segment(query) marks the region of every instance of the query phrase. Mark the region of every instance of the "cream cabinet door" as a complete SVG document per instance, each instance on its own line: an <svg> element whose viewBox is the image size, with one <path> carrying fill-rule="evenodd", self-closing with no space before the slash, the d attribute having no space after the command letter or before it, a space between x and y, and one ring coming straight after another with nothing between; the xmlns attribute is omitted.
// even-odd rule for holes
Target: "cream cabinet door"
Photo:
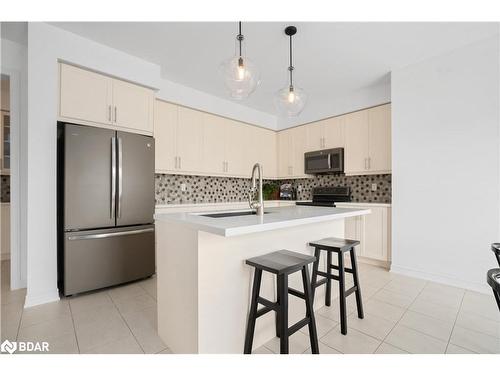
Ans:
<svg viewBox="0 0 500 375"><path fill-rule="evenodd" d="M226 134L225 125L221 117L206 113L203 113L203 137L202 144L203 142L202 157L202 172L207 173L221 174L225 173L225 144Z"/></svg>
<svg viewBox="0 0 500 375"><path fill-rule="evenodd" d="M325 134L324 135L325 127L325 120L309 124L304 126L306 129L307 137L307 141L306 152L312 151L316 151L325 148L324 142Z"/></svg>
<svg viewBox="0 0 500 375"><path fill-rule="evenodd" d="M118 126L149 132L153 132L153 124L152 111L154 100L154 95L152 90L123 81L113 79L113 123Z"/></svg>
<svg viewBox="0 0 500 375"><path fill-rule="evenodd" d="M176 169L177 165L176 154L176 131L178 120L178 106L173 104L157 100L155 101L154 116L154 127L155 149L155 170L158 172L172 171Z"/></svg>
<svg viewBox="0 0 500 375"><path fill-rule="evenodd" d="M61 117L82 120L99 123L108 124L112 124L112 79L108 77L69 65L64 64L60 64L60 98L59 113Z"/></svg>
<svg viewBox="0 0 500 375"><path fill-rule="evenodd" d="M249 153L250 145L248 141L248 126L233 120L223 118L225 125L225 150L226 174L233 176L248 176L251 172L252 164L248 157Z"/></svg>
<svg viewBox="0 0 500 375"><path fill-rule="evenodd" d="M364 232L364 244L362 256L373 259L384 261L388 261L387 230L387 209L379 207L370 207L371 211L371 214L365 215Z"/></svg>
<svg viewBox="0 0 500 375"><path fill-rule="evenodd" d="M368 121L369 125L368 129L369 133L369 154L368 167L371 172L391 172L391 105L386 105L375 107L368 110Z"/></svg>
<svg viewBox="0 0 500 375"><path fill-rule="evenodd" d="M304 169L304 154L307 148L307 128L303 126L301 126L290 129L291 134L292 154L292 173L291 173L293 177L305 177L306 175Z"/></svg>
<svg viewBox="0 0 500 375"><path fill-rule="evenodd" d="M323 144L325 149L335 148L339 148L344 147L345 143L344 138L344 128L345 116L340 116L324 120L324 139Z"/></svg>
<svg viewBox="0 0 500 375"><path fill-rule="evenodd" d="M345 118L345 151L344 155L345 163L345 174L366 173L368 169L368 149L369 145L368 134L368 111L358 111L344 116Z"/></svg>
<svg viewBox="0 0 500 375"><path fill-rule="evenodd" d="M292 173L292 142L291 133L289 130L285 130L278 133L278 173L279 177L284 178L290 177Z"/></svg>
<svg viewBox="0 0 500 375"><path fill-rule="evenodd" d="M201 112L180 106L178 108L178 123L176 131L176 146L178 161L178 168L179 172L200 172L202 169L201 157L202 147L203 121L202 111Z"/></svg>
<svg viewBox="0 0 500 375"><path fill-rule="evenodd" d="M277 178L277 161L278 157L277 148L277 136L275 132L254 126L248 126L249 132L249 151L248 155L250 168L256 163L260 163L263 168L263 173L265 178ZM250 175L251 171L249 169L248 174Z"/></svg>
<svg viewBox="0 0 500 375"><path fill-rule="evenodd" d="M359 257L363 255L363 246L365 241L364 236L364 230L363 225L364 223L363 216L358 216L356 217L350 217L345 219L345 238L347 239L356 240L360 241L360 245L356 246L356 253Z"/></svg>

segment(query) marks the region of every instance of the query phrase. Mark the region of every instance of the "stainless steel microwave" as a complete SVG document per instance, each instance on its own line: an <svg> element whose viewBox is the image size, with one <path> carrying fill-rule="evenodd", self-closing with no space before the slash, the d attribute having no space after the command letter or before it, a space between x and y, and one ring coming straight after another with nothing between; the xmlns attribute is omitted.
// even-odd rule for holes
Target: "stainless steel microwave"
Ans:
<svg viewBox="0 0 500 375"><path fill-rule="evenodd" d="M305 174L325 174L344 173L344 148L335 148L333 149L329 149L310 152L305 153L304 158Z"/></svg>

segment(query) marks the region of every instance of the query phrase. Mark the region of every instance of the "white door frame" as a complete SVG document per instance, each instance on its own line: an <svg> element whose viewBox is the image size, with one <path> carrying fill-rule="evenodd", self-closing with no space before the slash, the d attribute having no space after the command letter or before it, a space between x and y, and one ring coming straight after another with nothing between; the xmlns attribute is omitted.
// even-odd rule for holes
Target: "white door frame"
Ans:
<svg viewBox="0 0 500 375"><path fill-rule="evenodd" d="M11 264L11 277L10 284L12 289L26 288L27 284L26 275L26 255L21 250L21 210L26 207L21 208L20 193L20 165L19 158L20 154L21 96L21 92L20 71L13 69L2 67L2 74L9 76L10 80L10 119L11 123L10 132L10 137L11 141L10 148L11 161L10 170L10 218L11 224L10 228L11 244L10 254Z"/></svg>

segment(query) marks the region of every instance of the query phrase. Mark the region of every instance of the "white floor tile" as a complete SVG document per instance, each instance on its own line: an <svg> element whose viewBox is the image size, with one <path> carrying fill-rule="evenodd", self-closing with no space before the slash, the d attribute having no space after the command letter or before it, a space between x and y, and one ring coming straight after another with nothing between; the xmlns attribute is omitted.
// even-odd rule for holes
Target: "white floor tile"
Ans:
<svg viewBox="0 0 500 375"><path fill-rule="evenodd" d="M403 308L408 308L414 300L416 298L410 296L389 291L385 289L381 289L371 297L373 299L387 303L396 306Z"/></svg>
<svg viewBox="0 0 500 375"><path fill-rule="evenodd" d="M141 348L132 335L131 334L125 338L108 342L102 345L96 346L91 349L83 350L82 353L91 354L144 354Z"/></svg>
<svg viewBox="0 0 500 375"><path fill-rule="evenodd" d="M458 326L455 326L452 334L450 339L450 343L472 351L478 353L500 353L500 339L492 336L487 335Z"/></svg>
<svg viewBox="0 0 500 375"><path fill-rule="evenodd" d="M458 309L453 307L438 305L427 300L421 299L417 297L417 298L408 309L412 311L416 312L436 318L441 320L450 322L454 322L458 313Z"/></svg>
<svg viewBox="0 0 500 375"><path fill-rule="evenodd" d="M385 341L386 342L396 347L415 354L437 354L445 352L447 345L447 341L442 341L430 336L399 324L391 331Z"/></svg>
<svg viewBox="0 0 500 375"><path fill-rule="evenodd" d="M348 335L349 333L349 328L353 328L364 333L380 340L384 340L387 335L396 324L394 321L387 320L371 314L365 313L364 319L358 319L357 314L353 314L348 317Z"/></svg>
<svg viewBox="0 0 500 375"><path fill-rule="evenodd" d="M495 321L500 321L500 314L493 294L485 294L469 291L467 291L464 296L461 309L464 311L474 313Z"/></svg>
<svg viewBox="0 0 500 375"><path fill-rule="evenodd" d="M400 321L399 324L444 341L448 341L450 337L453 327L453 322L440 320L423 314L411 311L407 311Z"/></svg>
<svg viewBox="0 0 500 375"><path fill-rule="evenodd" d="M142 288L136 283L134 283L123 286L116 287L108 290L109 295L110 295L113 300L123 298L129 298L134 297L140 295L146 294L146 291Z"/></svg>
<svg viewBox="0 0 500 375"><path fill-rule="evenodd" d="M347 335L342 335L340 331L336 329L333 330L321 339L321 342L338 351L345 354L365 354L374 353L380 344L381 341L374 338L352 328L348 328Z"/></svg>
<svg viewBox="0 0 500 375"><path fill-rule="evenodd" d="M405 351L387 343L383 342L376 351L375 354L409 354L409 353Z"/></svg>
<svg viewBox="0 0 500 375"><path fill-rule="evenodd" d="M71 316L65 316L60 318L54 319L47 321L20 328L18 340L21 341L49 341L52 339L58 338L68 334L74 334L74 329Z"/></svg>
<svg viewBox="0 0 500 375"><path fill-rule="evenodd" d="M72 314L84 314L91 313L97 309L105 307L114 307L113 303L109 295L105 290L101 292L96 292L83 295L79 295L68 299L70 306Z"/></svg>
<svg viewBox="0 0 500 375"><path fill-rule="evenodd" d="M79 352L76 339L74 332L73 332L53 339L49 340L49 354L78 354Z"/></svg>
<svg viewBox="0 0 500 375"><path fill-rule="evenodd" d="M120 313L124 314L137 311L143 310L152 307L156 307L156 301L151 296L147 294L143 294L128 298L124 298L114 299L114 302Z"/></svg>
<svg viewBox="0 0 500 375"><path fill-rule="evenodd" d="M342 354L342 353L336 350L321 342L319 342L319 354ZM312 354L311 348L309 348L302 354Z"/></svg>
<svg viewBox="0 0 500 375"><path fill-rule="evenodd" d="M373 299L369 299L365 305L365 313L377 316L391 321L396 322L401 318L405 311L405 309L380 301Z"/></svg>
<svg viewBox="0 0 500 375"><path fill-rule="evenodd" d="M465 328L478 332L499 338L500 338L500 321L491 320L484 317L475 313L467 311L460 311L457 318L456 325Z"/></svg>
<svg viewBox="0 0 500 375"><path fill-rule="evenodd" d="M150 308L143 310L125 314L123 316L127 324L131 330L134 336L146 354L150 354L157 353L167 348L167 347L158 335L157 330L157 308L155 306Z"/></svg>
<svg viewBox="0 0 500 375"><path fill-rule="evenodd" d="M262 346L258 348L253 351L252 350L252 354L276 354L265 346L263 344Z"/></svg>
<svg viewBox="0 0 500 375"><path fill-rule="evenodd" d="M450 343L447 348L446 353L447 354L477 354L477 353Z"/></svg>
<svg viewBox="0 0 500 375"><path fill-rule="evenodd" d="M45 304L25 309L22 316L21 327L24 327L35 324L54 319L62 318L66 316L70 316L69 304L67 300L61 300L59 301Z"/></svg>

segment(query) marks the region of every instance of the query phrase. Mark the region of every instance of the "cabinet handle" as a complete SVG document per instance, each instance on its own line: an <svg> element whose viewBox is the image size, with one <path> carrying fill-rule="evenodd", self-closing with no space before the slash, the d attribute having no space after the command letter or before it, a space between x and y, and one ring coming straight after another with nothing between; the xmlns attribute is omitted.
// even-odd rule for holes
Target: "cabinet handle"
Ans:
<svg viewBox="0 0 500 375"><path fill-rule="evenodd" d="M369 157L368 160L368 169L371 169L371 157Z"/></svg>
<svg viewBox="0 0 500 375"><path fill-rule="evenodd" d="M177 164L178 166L177 161L177 156L175 156L174 159L174 165L175 163L174 169L177 169Z"/></svg>
<svg viewBox="0 0 500 375"><path fill-rule="evenodd" d="M111 105L108 105L108 121L111 122L112 122L111 113Z"/></svg>
<svg viewBox="0 0 500 375"><path fill-rule="evenodd" d="M181 159L182 161L181 157L178 157L179 161L179 169L182 169L181 164Z"/></svg>
<svg viewBox="0 0 500 375"><path fill-rule="evenodd" d="M367 170L367 158L364 158L364 169Z"/></svg>
<svg viewBox="0 0 500 375"><path fill-rule="evenodd" d="M228 172L228 163L226 160L226 172Z"/></svg>
<svg viewBox="0 0 500 375"><path fill-rule="evenodd" d="M115 105L114 110L114 121L116 124L117 120L117 108Z"/></svg>

